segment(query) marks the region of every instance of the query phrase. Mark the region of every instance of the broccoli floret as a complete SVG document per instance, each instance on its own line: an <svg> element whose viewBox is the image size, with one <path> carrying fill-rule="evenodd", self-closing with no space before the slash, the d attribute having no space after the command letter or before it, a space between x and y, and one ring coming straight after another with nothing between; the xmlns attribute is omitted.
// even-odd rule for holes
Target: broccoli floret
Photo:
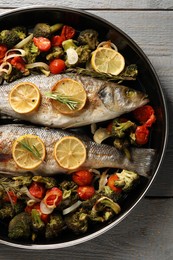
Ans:
<svg viewBox="0 0 173 260"><path fill-rule="evenodd" d="M64 54L64 52L62 48L58 46L54 46L56 47L53 47L51 52L46 56L46 59L49 60L62 57Z"/></svg>
<svg viewBox="0 0 173 260"><path fill-rule="evenodd" d="M123 191L129 191L133 186L135 182L139 179L139 175L136 173L132 171L124 170L120 173L116 173L119 179L116 182L115 180L115 184L117 187L121 187Z"/></svg>
<svg viewBox="0 0 173 260"><path fill-rule="evenodd" d="M46 227L45 236L47 239L51 239L59 236L59 235L62 231L65 225L65 223L61 215L59 214L52 214L50 217L50 221L47 223Z"/></svg>
<svg viewBox="0 0 173 260"><path fill-rule="evenodd" d="M78 186L72 181L64 181L60 184L60 188L63 192L63 198L61 202L60 208L63 209L68 207L72 205L78 200L77 189Z"/></svg>
<svg viewBox="0 0 173 260"><path fill-rule="evenodd" d="M88 229L88 214L86 214L81 208L80 210L73 213L69 214L65 216L65 220L67 227L71 230L76 234L85 233Z"/></svg>
<svg viewBox="0 0 173 260"><path fill-rule="evenodd" d="M25 44L23 48L26 53L25 56L25 60L26 58L27 63L33 63L35 62L37 57L39 56L40 52L38 48L34 43L33 41L30 41L26 44Z"/></svg>
<svg viewBox="0 0 173 260"><path fill-rule="evenodd" d="M118 214L121 210L120 206L115 202L111 199L107 197L103 196L104 197L99 198L96 202L91 211L89 216L92 221L104 222L108 220L114 216L114 214Z"/></svg>
<svg viewBox="0 0 173 260"><path fill-rule="evenodd" d="M43 230L45 226L44 222L41 220L41 217L39 211L35 209L32 209L31 214L31 221L32 229L37 232L39 232Z"/></svg>
<svg viewBox="0 0 173 260"><path fill-rule="evenodd" d="M17 176L12 178L13 181L14 179L14 186L18 187L22 186L26 186L24 185L29 186L32 182L32 176L30 175L28 176Z"/></svg>
<svg viewBox="0 0 173 260"><path fill-rule="evenodd" d="M136 125L131 121L129 120L125 121L121 118L118 118L113 120L112 133L114 135L117 137L122 138L126 135L127 131L128 131Z"/></svg>
<svg viewBox="0 0 173 260"><path fill-rule="evenodd" d="M33 33L34 37L41 37L50 38L52 34L62 28L63 25L61 24L56 24L51 26L45 23L40 23L36 24L33 30Z"/></svg>
<svg viewBox="0 0 173 260"><path fill-rule="evenodd" d="M91 52L91 50L88 45L82 45L78 47L77 47L76 51L78 55L78 64L83 64L87 62L90 58Z"/></svg>
<svg viewBox="0 0 173 260"><path fill-rule="evenodd" d="M5 206L4 204L0 210L0 219L2 220L6 218L12 218L14 215L14 210L11 204L10 203L6 203Z"/></svg>
<svg viewBox="0 0 173 260"><path fill-rule="evenodd" d="M25 27L21 26L17 26L13 28L12 28L11 32L15 32L18 36L20 40L22 40L26 37L27 33L27 31Z"/></svg>
<svg viewBox="0 0 173 260"><path fill-rule="evenodd" d="M0 32L0 44L4 44L9 49L13 48L20 40L20 39L16 31L10 30L4 30Z"/></svg>
<svg viewBox="0 0 173 260"><path fill-rule="evenodd" d="M57 186L57 182L55 178L51 177L36 176L35 176L31 179L36 182L42 183L44 184L46 189L50 189L56 186Z"/></svg>
<svg viewBox="0 0 173 260"><path fill-rule="evenodd" d="M17 215L9 222L8 233L9 238L15 238L13 239L22 238L26 238L30 237L31 233L31 218L29 214L25 212L23 212Z"/></svg>
<svg viewBox="0 0 173 260"><path fill-rule="evenodd" d="M87 29L85 30L80 32L80 33L77 40L78 40L79 44L85 45L87 44L91 50L94 50L98 44L98 34L95 30L91 29Z"/></svg>

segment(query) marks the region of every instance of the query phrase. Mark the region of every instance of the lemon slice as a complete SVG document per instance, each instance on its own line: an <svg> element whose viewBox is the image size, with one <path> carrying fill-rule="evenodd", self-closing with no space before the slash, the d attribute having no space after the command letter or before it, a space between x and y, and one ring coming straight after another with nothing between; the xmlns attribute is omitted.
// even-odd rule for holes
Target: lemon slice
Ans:
<svg viewBox="0 0 173 260"><path fill-rule="evenodd" d="M9 100L10 104L14 111L21 114L26 114L31 112L37 109L40 104L41 97L40 92L36 85L32 84L34 83L26 82L22 82L14 86L9 95Z"/></svg>
<svg viewBox="0 0 173 260"><path fill-rule="evenodd" d="M85 105L87 97L85 90L82 84L76 81L69 78L64 78L56 83L52 88L49 98L50 96L52 103L53 107L63 114L72 114L76 112L81 110Z"/></svg>
<svg viewBox="0 0 173 260"><path fill-rule="evenodd" d="M78 168L85 162L86 158L86 148L82 141L81 141L77 138L73 136L66 136L62 138L55 144L54 151L54 155L56 160L60 166L64 168L69 170L73 170Z"/></svg>
<svg viewBox="0 0 173 260"><path fill-rule="evenodd" d="M123 70L125 66L125 60L123 56L118 52L117 51L110 48L103 47L99 47L92 53L91 62L92 67L95 71L100 72L116 75L120 74Z"/></svg>
<svg viewBox="0 0 173 260"><path fill-rule="evenodd" d="M26 135L21 136L13 143L12 150L12 155L14 160L19 167L25 169L29 170L37 168L40 164L44 161L46 153L45 146L43 142L39 137L35 135L28 134Z"/></svg>

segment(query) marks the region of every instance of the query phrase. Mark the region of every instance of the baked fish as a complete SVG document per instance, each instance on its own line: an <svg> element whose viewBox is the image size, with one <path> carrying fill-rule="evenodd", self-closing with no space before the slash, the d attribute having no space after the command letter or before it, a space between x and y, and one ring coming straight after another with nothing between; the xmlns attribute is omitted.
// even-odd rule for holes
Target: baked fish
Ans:
<svg viewBox="0 0 173 260"><path fill-rule="evenodd" d="M0 113L10 116L17 119L25 120L34 124L47 126L55 128L66 128L82 126L115 118L125 113L127 113L141 106L145 105L148 101L146 94L124 86L111 82L95 79L91 77L86 76L82 76L75 74L61 74L57 75L54 75L47 77L44 75L38 75L30 76L25 79L23 78L12 83L3 85L0 90ZM50 99L46 97L45 93L50 92L51 88L55 85L58 80L63 78L71 78L82 83L86 92L87 96L87 101L85 106L82 110L77 112L72 115L65 115L57 111L52 105ZM40 90L42 98L41 103L38 110L29 114L20 114L15 112L10 105L8 97L11 90L14 86L20 82L25 82L23 81L34 83Z"/></svg>
<svg viewBox="0 0 173 260"><path fill-rule="evenodd" d="M64 173L68 171L60 167L54 158L53 154L53 150L56 142L61 138L65 136L73 136L77 137L85 144L86 148L87 155L86 160L80 169L84 169L115 168L125 169L137 172L139 175L148 176L151 170L153 159L154 159L155 151L154 149L136 148L131 148L131 154L132 160L130 160L126 157L114 147L108 145L102 144L98 144L89 139L82 136L78 135L72 131L61 130L57 129L50 129L42 127L36 127L14 124L6 125L0 126L0 173L23 174L27 171L18 167L13 159L12 154L12 145L15 140L19 137L26 134L31 134L36 135L40 137L44 143L46 148L46 157L44 162L37 168L31 171L33 174L46 175L51 175L59 173Z"/></svg>

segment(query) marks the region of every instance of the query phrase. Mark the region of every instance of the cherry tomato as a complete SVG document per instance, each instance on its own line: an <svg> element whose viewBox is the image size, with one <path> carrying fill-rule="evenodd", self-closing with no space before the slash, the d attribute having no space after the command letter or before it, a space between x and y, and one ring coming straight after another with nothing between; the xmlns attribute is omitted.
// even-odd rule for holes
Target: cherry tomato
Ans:
<svg viewBox="0 0 173 260"><path fill-rule="evenodd" d="M61 59L55 59L51 61L49 65L50 72L53 74L58 74L65 70L65 62Z"/></svg>
<svg viewBox="0 0 173 260"><path fill-rule="evenodd" d="M136 128L135 135L136 140L135 140L137 144L142 145L146 144L148 142L149 132L149 131L146 125L141 125L143 126L139 126Z"/></svg>
<svg viewBox="0 0 173 260"><path fill-rule="evenodd" d="M51 206L55 207L61 202L62 198L62 192L59 188L55 187L53 187L53 188L47 191L46 194L46 195L43 200L44 200L44 202L47 206Z"/></svg>
<svg viewBox="0 0 173 260"><path fill-rule="evenodd" d="M13 191L8 191L8 195L6 194L3 199L5 202L10 202L10 198L13 203L14 204L18 203L17 202L17 198L18 199L16 195Z"/></svg>
<svg viewBox="0 0 173 260"><path fill-rule="evenodd" d="M79 199L85 200L89 199L95 194L95 190L93 186L79 186L77 190L78 196L81 198Z"/></svg>
<svg viewBox="0 0 173 260"><path fill-rule="evenodd" d="M115 181L117 181L119 179L117 175L116 174L112 174L108 179L108 181L107 185L114 191L118 193L119 193L123 190L119 187L116 187L115 185Z"/></svg>
<svg viewBox="0 0 173 260"><path fill-rule="evenodd" d="M78 171L74 173L73 172L72 178L74 182L80 186L87 186L91 184L93 177L93 176L92 172L91 172L87 170L80 170L82 171Z"/></svg>
<svg viewBox="0 0 173 260"><path fill-rule="evenodd" d="M54 37L53 35L51 42L52 46L61 46L63 41L65 40L65 37L64 36L56 35Z"/></svg>
<svg viewBox="0 0 173 260"><path fill-rule="evenodd" d="M4 45L0 45L0 59L3 59L5 55L5 54L7 51L7 47Z"/></svg>
<svg viewBox="0 0 173 260"><path fill-rule="evenodd" d="M11 64L12 65L19 70L24 72L25 70L25 63L21 56L16 56L18 57L14 57L13 60L12 58L10 62Z"/></svg>
<svg viewBox="0 0 173 260"><path fill-rule="evenodd" d="M29 214L31 214L32 209L36 209L40 214L41 220L45 223L47 223L49 221L50 215L48 214L43 214L40 209L40 203L37 203L32 206L26 206L25 211L26 212Z"/></svg>
<svg viewBox="0 0 173 260"><path fill-rule="evenodd" d="M74 28L66 25L64 25L62 29L61 36L65 36L64 37L66 40L69 39L73 38L75 34L75 32L76 32Z"/></svg>
<svg viewBox="0 0 173 260"><path fill-rule="evenodd" d="M32 182L31 187L30 185L29 190L30 194L36 198L41 199L44 197L45 191L45 187L41 184L36 182Z"/></svg>
<svg viewBox="0 0 173 260"><path fill-rule="evenodd" d="M153 116L154 114L154 109L149 105L145 105L145 106L137 108L137 109L133 111L133 114L134 118L142 124L146 123L149 119L150 119L151 115L154 120Z"/></svg>
<svg viewBox="0 0 173 260"><path fill-rule="evenodd" d="M49 39L44 37L34 37L33 40L34 44L37 46L40 51L44 52L48 51L51 47L51 43Z"/></svg>

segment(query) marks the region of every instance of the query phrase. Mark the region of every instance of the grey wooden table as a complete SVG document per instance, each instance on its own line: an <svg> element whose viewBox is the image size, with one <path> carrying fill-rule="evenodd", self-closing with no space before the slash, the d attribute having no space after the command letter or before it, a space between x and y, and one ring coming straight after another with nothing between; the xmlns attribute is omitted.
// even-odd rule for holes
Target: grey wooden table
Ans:
<svg viewBox="0 0 173 260"><path fill-rule="evenodd" d="M80 259L102 259L106 260L110 259L127 260L172 260L173 258L173 161L173 122L172 118L173 110L173 0L115 0L100 0L94 1L72 0L60 1L50 0L45 1L43 0L27 0L23 1L15 0L11 1L5 0L0 0L0 14L14 8L36 4L39 5L63 6L82 9L95 14L106 19L120 28L125 32L141 47L152 63L160 79L167 102L170 120L168 145L163 163L159 172L154 182L144 198L140 202L130 215L117 226L101 236L83 244L64 249L44 251L32 251L21 249L12 248L4 245L0 245L0 259L7 260L16 259L20 260L27 259L67 259L73 260Z"/></svg>

